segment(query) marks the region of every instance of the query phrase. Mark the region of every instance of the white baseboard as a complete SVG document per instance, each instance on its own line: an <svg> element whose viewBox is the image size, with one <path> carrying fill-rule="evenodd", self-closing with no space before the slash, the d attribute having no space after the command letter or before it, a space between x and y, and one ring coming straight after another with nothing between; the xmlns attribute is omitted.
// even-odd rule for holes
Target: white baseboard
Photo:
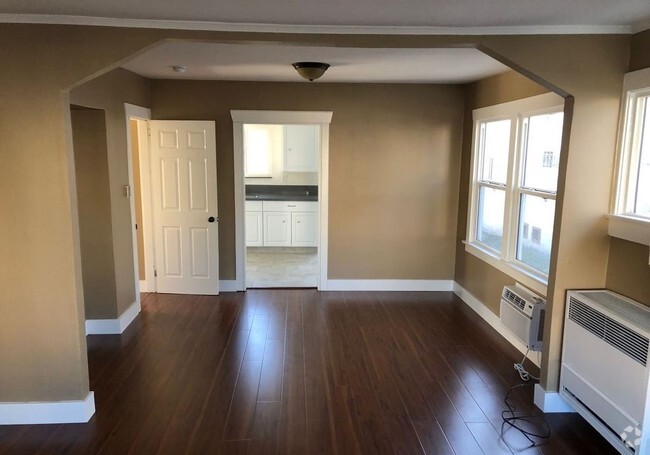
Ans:
<svg viewBox="0 0 650 455"><path fill-rule="evenodd" d="M219 292L235 292L242 291L243 289L241 284L239 280L220 280L219 283Z"/></svg>
<svg viewBox="0 0 650 455"><path fill-rule="evenodd" d="M566 413L568 412L573 413L577 411L566 401L563 398L558 392L548 392L539 384L535 384L534 393L534 404L545 413Z"/></svg>
<svg viewBox="0 0 650 455"><path fill-rule="evenodd" d="M322 291L453 291L453 280L398 280L392 279L384 280L378 279L376 280L328 280L320 286Z"/></svg>
<svg viewBox="0 0 650 455"><path fill-rule="evenodd" d="M509 331L503 325L499 317L495 314L486 306L469 292L454 281L453 288L454 293L480 316L502 336L523 354L527 351L527 346L520 341ZM538 368L541 364L541 352L531 352L528 357Z"/></svg>
<svg viewBox="0 0 650 455"><path fill-rule="evenodd" d="M89 335L117 334L121 334L128 327L141 311L141 305L139 301L135 301L118 319L106 319L86 320L86 334Z"/></svg>
<svg viewBox="0 0 650 455"><path fill-rule="evenodd" d="M76 401L42 402L0 403L0 425L46 424L81 423L85 423L89 421L95 411L94 393L90 391L85 399Z"/></svg>
<svg viewBox="0 0 650 455"><path fill-rule="evenodd" d="M149 292L146 280L139 280L139 291L142 292Z"/></svg>

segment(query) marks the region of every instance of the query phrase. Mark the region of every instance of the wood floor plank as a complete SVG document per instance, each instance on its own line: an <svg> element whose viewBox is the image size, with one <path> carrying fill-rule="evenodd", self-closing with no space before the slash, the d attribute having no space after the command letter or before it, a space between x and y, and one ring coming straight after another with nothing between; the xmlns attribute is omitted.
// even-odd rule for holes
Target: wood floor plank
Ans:
<svg viewBox="0 0 650 455"><path fill-rule="evenodd" d="M450 292L319 292L315 290L282 289L204 296L149 294L143 297L141 314L122 336L88 336L90 383L95 395L97 412L88 424L0 427L0 454L237 454L469 454L612 454L616 452L578 414L543 414L533 405L533 387L519 387L510 395L518 412L546 418L552 430L551 438L538 447L525 450L528 440L514 429L501 430L503 398L511 386L521 382L512 365L521 355L469 308ZM534 430L533 424L522 423L527 429Z"/></svg>

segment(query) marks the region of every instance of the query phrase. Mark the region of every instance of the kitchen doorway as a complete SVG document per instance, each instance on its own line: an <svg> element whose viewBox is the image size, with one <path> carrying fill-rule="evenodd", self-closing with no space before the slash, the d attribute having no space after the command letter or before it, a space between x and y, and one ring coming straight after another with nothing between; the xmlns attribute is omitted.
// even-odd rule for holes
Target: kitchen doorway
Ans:
<svg viewBox="0 0 650 455"><path fill-rule="evenodd" d="M232 111L235 152L235 183L237 246L237 281L241 289L254 288L321 288L326 278L326 248L327 190L327 162L331 113L315 112Z"/></svg>

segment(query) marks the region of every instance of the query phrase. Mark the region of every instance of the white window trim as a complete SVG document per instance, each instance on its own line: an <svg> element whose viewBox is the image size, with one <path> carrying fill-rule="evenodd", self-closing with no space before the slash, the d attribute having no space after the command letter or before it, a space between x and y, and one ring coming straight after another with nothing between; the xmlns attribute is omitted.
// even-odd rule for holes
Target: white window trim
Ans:
<svg viewBox="0 0 650 455"><path fill-rule="evenodd" d="M650 68L625 74L619 129L619 136L617 148L617 164L611 208L611 213L608 217L609 223L609 235L645 245L650 245L650 219L635 214L630 212L630 181L631 165L634 160L632 154L636 153L636 141L638 137L635 133L638 128L636 113L637 107L637 98L650 95Z"/></svg>
<svg viewBox="0 0 650 455"><path fill-rule="evenodd" d="M518 229L519 205L516 200L522 191L517 184L522 171L521 155L515 152L520 149L523 138L519 130L520 120L528 116L551 112L563 111L564 99L553 93L545 94L488 107L473 110L474 132L472 142L472 151L470 185L468 208L467 241L464 241L466 251L491 265L542 295L546 295L548 276L516 259L516 233ZM476 241L476 231L479 187L485 183L478 184L479 166L477 141L481 122L511 119L509 166L507 173L506 193L504 216L504 234L502 252L500 253ZM555 194L543 193L544 197L555 199Z"/></svg>

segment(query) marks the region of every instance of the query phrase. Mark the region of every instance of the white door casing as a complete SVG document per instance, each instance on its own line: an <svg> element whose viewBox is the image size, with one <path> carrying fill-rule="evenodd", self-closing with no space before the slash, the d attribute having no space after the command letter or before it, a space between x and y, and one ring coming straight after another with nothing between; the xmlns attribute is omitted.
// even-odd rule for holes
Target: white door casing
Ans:
<svg viewBox="0 0 650 455"><path fill-rule="evenodd" d="M245 226L245 192L244 167L243 124L285 124L289 125L310 124L319 126L319 141L320 165L318 170L319 178L318 221L318 260L319 264L318 285L318 290L327 290L328 274L328 235L329 177L329 129L333 114L331 111L255 111L231 110L231 116L233 123L235 225L236 281L237 290L246 290L245 253L246 249Z"/></svg>
<svg viewBox="0 0 650 455"><path fill-rule="evenodd" d="M161 293L216 295L219 291L217 190L215 125L213 121L150 121L151 181L153 197L154 237L156 255L156 291Z"/></svg>

